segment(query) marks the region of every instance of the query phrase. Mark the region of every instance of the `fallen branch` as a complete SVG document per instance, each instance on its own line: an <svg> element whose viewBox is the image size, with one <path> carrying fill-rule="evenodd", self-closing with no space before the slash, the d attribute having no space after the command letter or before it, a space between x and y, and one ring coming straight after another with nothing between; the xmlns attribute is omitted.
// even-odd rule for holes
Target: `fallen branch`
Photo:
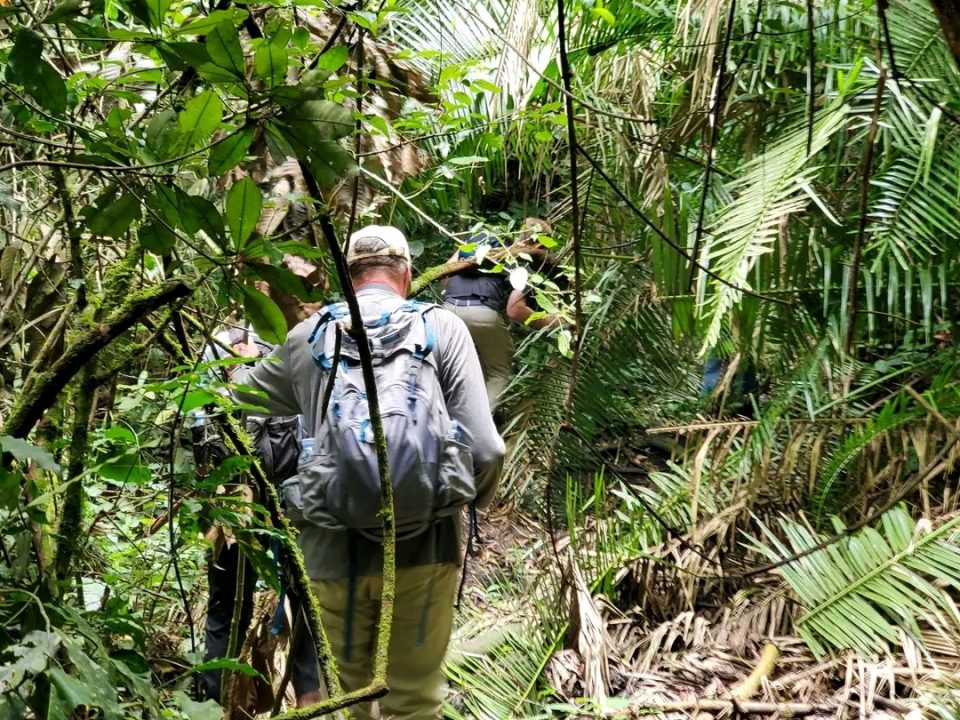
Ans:
<svg viewBox="0 0 960 720"><path fill-rule="evenodd" d="M806 716L816 713L835 713L837 708L833 706L786 702L781 703L726 700L720 699L694 699L696 700L673 702L650 702L642 701L632 706L634 710L648 710L652 714L662 714L674 712L722 712L748 714L778 714L788 717Z"/></svg>

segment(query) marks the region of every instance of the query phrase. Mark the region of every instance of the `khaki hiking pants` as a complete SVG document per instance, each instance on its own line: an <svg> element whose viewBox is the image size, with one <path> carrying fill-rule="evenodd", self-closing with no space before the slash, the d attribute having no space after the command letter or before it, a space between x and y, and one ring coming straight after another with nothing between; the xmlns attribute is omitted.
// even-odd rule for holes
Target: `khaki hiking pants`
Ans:
<svg viewBox="0 0 960 720"><path fill-rule="evenodd" d="M509 331L509 324L505 317L493 309L483 305L462 306L446 303L444 307L460 317L466 324L477 350L484 378L491 411L497 406L500 398L510 382L514 349L513 341Z"/></svg>
<svg viewBox="0 0 960 720"><path fill-rule="evenodd" d="M380 717L398 720L433 720L438 717L446 691L441 668L450 637L459 576L458 567L453 564L434 564L420 567L398 569L393 623L389 648L387 682L390 693L379 701ZM356 577L352 601L349 596L349 580L313 581L312 585L322 612L322 620L338 664L344 692L361 689L371 683L382 587L382 576ZM374 718L372 703L350 706L351 717L363 720Z"/></svg>

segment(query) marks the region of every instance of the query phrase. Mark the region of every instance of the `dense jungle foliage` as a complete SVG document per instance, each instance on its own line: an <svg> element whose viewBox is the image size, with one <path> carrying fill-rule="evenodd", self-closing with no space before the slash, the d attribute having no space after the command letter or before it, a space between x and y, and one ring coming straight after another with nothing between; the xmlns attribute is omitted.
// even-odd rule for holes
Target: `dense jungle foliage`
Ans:
<svg viewBox="0 0 960 720"><path fill-rule="evenodd" d="M296 320L340 293L338 245L360 223L389 221L410 237L420 298L438 299L437 269L481 227L513 236L526 216L546 217L555 229L545 238L567 279L523 272L521 259L503 261L545 312L564 315L565 328L517 329L518 350L502 423L509 454L497 507L482 520L483 550L473 562L447 665L450 718L640 716L956 717L960 710L960 426L958 253L960 234L960 7L955 0L556 0L260 0L0 0L0 716L4 718L239 718L253 710L294 713L270 694L283 678L287 638L269 633L280 584L270 541L290 542L272 497L216 489L260 477L216 370L243 360L205 361L200 352L218 328L249 324L276 343ZM198 699L209 526L225 526L261 571L254 626L235 660L217 661L234 682L227 710ZM209 476L195 473L189 428L200 411L214 417L237 457Z"/></svg>

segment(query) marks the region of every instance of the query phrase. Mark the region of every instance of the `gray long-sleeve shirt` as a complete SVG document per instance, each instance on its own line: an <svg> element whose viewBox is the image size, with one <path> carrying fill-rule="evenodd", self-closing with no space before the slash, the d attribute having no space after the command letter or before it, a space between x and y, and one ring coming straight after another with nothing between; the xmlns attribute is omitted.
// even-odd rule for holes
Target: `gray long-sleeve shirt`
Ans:
<svg viewBox="0 0 960 720"><path fill-rule="evenodd" d="M431 327L435 335L434 357L441 387L449 415L467 430L472 444L478 507L486 507L494 497L505 451L504 444L496 429L489 410L481 367L467 328L460 319L448 311L438 308L430 311ZM235 381L265 393L266 397L244 392L237 392L238 399L265 408L269 414L281 415L303 414L308 434L315 435L322 422L322 398L328 375L313 358L308 339L319 319L316 315L297 325L267 359L238 374ZM352 572L357 575L378 574L382 566L382 550L379 544L356 535L306 525L299 539L311 577L318 580L344 578ZM397 543L397 567L410 567L440 562L460 562L460 533L458 517L441 520L419 536ZM385 285L368 284L357 293L362 316L372 319L397 310L405 300Z"/></svg>

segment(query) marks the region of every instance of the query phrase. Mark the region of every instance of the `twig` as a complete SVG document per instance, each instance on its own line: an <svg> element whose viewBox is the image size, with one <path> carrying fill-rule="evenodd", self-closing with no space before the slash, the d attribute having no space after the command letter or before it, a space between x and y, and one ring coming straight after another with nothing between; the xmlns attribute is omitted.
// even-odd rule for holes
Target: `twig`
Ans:
<svg viewBox="0 0 960 720"><path fill-rule="evenodd" d="M789 307L792 303L778 298L763 294L735 285L700 263L688 252L675 242L640 209L632 201L610 176L603 169L598 162L584 149L582 145L578 145L579 150L596 170L598 175L605 180L614 192L654 233L677 253L689 261L697 268L727 287L751 297Z"/></svg>
<svg viewBox="0 0 960 720"><path fill-rule="evenodd" d="M812 150L815 113L815 96L814 92L815 84L816 43L814 31L814 0L806 0L807 30L808 69L807 84L807 142L806 146L807 156L811 154Z"/></svg>
<svg viewBox="0 0 960 720"><path fill-rule="evenodd" d="M66 182L61 168L57 166L53 170L54 185L60 198L63 209L64 223L66 227L69 244L71 273L76 284L76 308L81 311L86 307L87 302L82 253L82 233L75 220L72 203L66 186Z"/></svg>
<svg viewBox="0 0 960 720"><path fill-rule="evenodd" d="M365 176L375 181L393 194L402 202L412 209L416 214L433 227L441 234L448 238L459 242L458 236L447 229L418 207L399 190L388 181L363 167L357 169Z"/></svg>
<svg viewBox="0 0 960 720"><path fill-rule="evenodd" d="M848 291L848 317L844 343L844 355L849 356L852 348L858 301L857 293L863 243L867 225L867 215L874 146L879 126L879 119L886 77L886 68L881 68L877 79L876 94L870 126L866 140L866 144L861 169L859 204L859 220L857 233L854 242Z"/></svg>
<svg viewBox="0 0 960 720"><path fill-rule="evenodd" d="M723 43L718 61L718 68L714 98L709 114L710 134L707 149L706 167L698 212L698 218L695 230L695 236L691 254L694 259L698 258L703 234L706 208L716 151L716 146L720 125L720 116L724 101L726 64L736 9L736 0L730 0L729 8ZM692 285L695 274L691 273L688 284L688 290Z"/></svg>
<svg viewBox="0 0 960 720"><path fill-rule="evenodd" d="M579 187L577 169L577 149L578 145L573 108L573 96L571 92L572 77L567 54L564 0L557 0L558 28L558 49L561 78L565 92L565 102L571 181L571 222L574 263L574 293L575 333L570 371L570 380L566 404L565 424L573 424L573 408L577 383L583 328L582 303L582 276L581 233L579 199Z"/></svg>

